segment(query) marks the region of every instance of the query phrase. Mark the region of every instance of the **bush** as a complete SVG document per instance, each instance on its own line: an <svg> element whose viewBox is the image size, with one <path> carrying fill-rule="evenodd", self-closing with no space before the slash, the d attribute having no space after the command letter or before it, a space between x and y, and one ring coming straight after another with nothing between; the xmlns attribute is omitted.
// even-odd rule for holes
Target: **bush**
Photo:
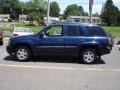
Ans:
<svg viewBox="0 0 120 90"><path fill-rule="evenodd" d="M12 22L13 20L11 18L7 21L9 22Z"/></svg>
<svg viewBox="0 0 120 90"><path fill-rule="evenodd" d="M12 36L11 32L7 31L4 31L3 34L4 37L11 37Z"/></svg>

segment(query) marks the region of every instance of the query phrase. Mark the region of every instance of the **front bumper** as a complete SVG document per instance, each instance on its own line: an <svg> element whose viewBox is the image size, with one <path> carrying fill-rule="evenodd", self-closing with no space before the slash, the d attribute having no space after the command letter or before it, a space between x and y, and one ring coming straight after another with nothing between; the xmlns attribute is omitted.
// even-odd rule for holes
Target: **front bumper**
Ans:
<svg viewBox="0 0 120 90"><path fill-rule="evenodd" d="M6 49L7 53L11 55L12 55L13 51L11 46L7 46Z"/></svg>
<svg viewBox="0 0 120 90"><path fill-rule="evenodd" d="M113 48L109 46L107 47L100 47L99 50L100 55L110 54L110 53L112 49Z"/></svg>
<svg viewBox="0 0 120 90"><path fill-rule="evenodd" d="M0 37L0 44L3 44L3 39L4 38Z"/></svg>

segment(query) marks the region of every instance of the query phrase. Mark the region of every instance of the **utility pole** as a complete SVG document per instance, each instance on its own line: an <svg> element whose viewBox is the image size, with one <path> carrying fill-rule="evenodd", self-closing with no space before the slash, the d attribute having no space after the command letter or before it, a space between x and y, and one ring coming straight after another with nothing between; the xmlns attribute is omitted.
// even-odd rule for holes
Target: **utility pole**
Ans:
<svg viewBox="0 0 120 90"><path fill-rule="evenodd" d="M92 10L94 1L93 0L89 0L89 11L90 23L92 23Z"/></svg>
<svg viewBox="0 0 120 90"><path fill-rule="evenodd" d="M23 7L22 6L22 16L24 11Z"/></svg>
<svg viewBox="0 0 120 90"><path fill-rule="evenodd" d="M50 0L48 0L48 4L47 11L47 27L49 25L50 15L49 17L50 13Z"/></svg>
<svg viewBox="0 0 120 90"><path fill-rule="evenodd" d="M13 11L13 8L11 6L10 11L10 18L12 19L13 12L12 14Z"/></svg>

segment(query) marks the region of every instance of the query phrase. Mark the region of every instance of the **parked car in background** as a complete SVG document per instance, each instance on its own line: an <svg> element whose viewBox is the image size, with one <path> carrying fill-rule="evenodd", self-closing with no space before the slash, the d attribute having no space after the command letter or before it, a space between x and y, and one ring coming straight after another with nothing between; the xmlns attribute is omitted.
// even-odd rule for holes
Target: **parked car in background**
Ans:
<svg viewBox="0 0 120 90"><path fill-rule="evenodd" d="M7 47L7 52L11 55L13 54L17 60L22 61L26 61L31 59L33 55L34 56L42 55L65 56L73 56L81 58L78 60L88 64L94 63L97 60L103 55L108 54L111 52L112 48L111 41L110 39L101 26L96 25L92 24L57 24L55 25L51 25L46 27L42 30L36 34L31 35L23 36L12 38L9 40L9 44Z"/></svg>
<svg viewBox="0 0 120 90"><path fill-rule="evenodd" d="M21 36L33 34L32 29L23 27L16 27L13 32L12 35L12 37L19 36Z"/></svg>
<svg viewBox="0 0 120 90"><path fill-rule="evenodd" d="M0 31L0 45L3 45L3 33L4 32Z"/></svg>

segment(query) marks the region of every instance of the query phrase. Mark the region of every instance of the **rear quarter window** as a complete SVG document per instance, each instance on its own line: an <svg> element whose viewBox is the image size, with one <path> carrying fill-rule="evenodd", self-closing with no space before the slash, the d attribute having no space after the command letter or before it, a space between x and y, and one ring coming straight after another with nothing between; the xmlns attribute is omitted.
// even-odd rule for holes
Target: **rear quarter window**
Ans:
<svg viewBox="0 0 120 90"><path fill-rule="evenodd" d="M68 26L67 29L67 36L82 36L83 34L82 30L80 26Z"/></svg>
<svg viewBox="0 0 120 90"><path fill-rule="evenodd" d="M89 36L106 36L106 33L105 32L101 27L97 26L86 26L87 29L89 34L91 35Z"/></svg>

